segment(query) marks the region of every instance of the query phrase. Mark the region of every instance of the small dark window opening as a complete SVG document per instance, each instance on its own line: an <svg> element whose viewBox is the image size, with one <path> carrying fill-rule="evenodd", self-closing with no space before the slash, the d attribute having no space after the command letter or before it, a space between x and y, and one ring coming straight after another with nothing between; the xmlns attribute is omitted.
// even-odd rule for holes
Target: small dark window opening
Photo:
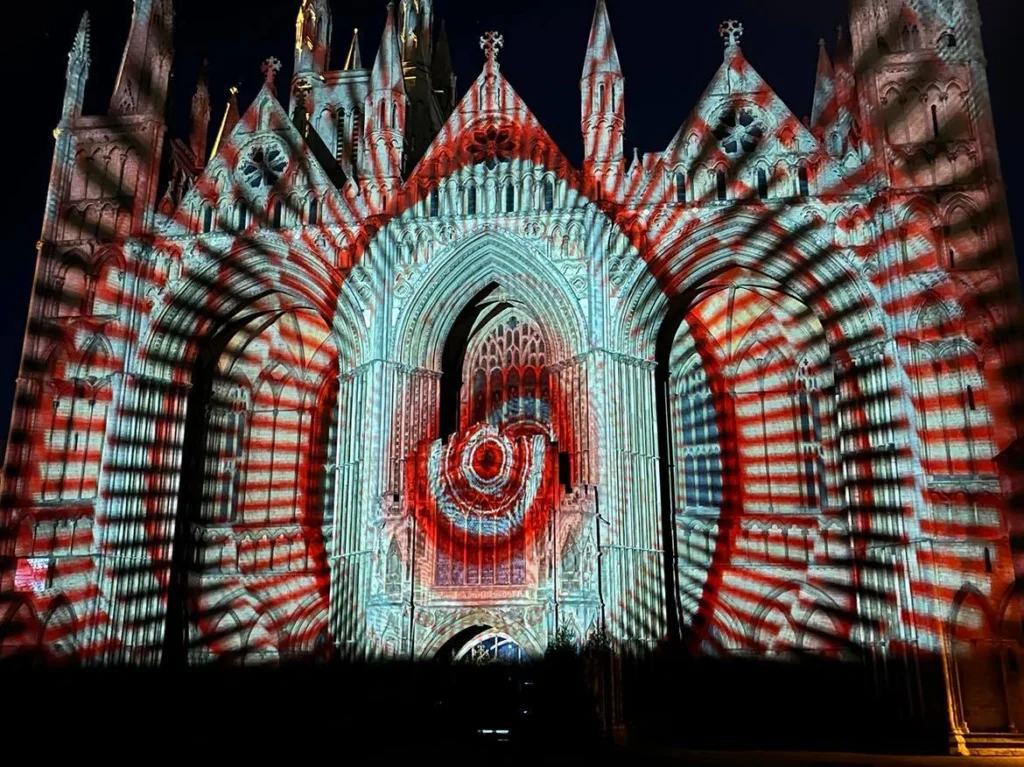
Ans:
<svg viewBox="0 0 1024 767"><path fill-rule="evenodd" d="M273 224L274 228L281 228L283 223L283 204L280 200L275 203L273 211Z"/></svg>
<svg viewBox="0 0 1024 767"><path fill-rule="evenodd" d="M717 194L717 199L724 202L727 198L727 185L725 172L721 170L716 172Z"/></svg>
<svg viewBox="0 0 1024 767"><path fill-rule="evenodd" d="M558 455L559 459L558 465L559 471L559 481L562 486L567 488L571 487L571 477L570 458L569 453L565 451L561 451Z"/></svg>
<svg viewBox="0 0 1024 767"><path fill-rule="evenodd" d="M467 191L467 215L475 215L477 211L477 205L476 190L474 186L470 186Z"/></svg>
<svg viewBox="0 0 1024 767"><path fill-rule="evenodd" d="M308 223L311 225L318 225L318 201L314 198L309 201L308 216Z"/></svg>
<svg viewBox="0 0 1024 767"><path fill-rule="evenodd" d="M210 207L205 207L203 215L203 232L208 233L212 231L213 227L213 209Z"/></svg>
<svg viewBox="0 0 1024 767"><path fill-rule="evenodd" d="M971 411L976 411L976 404L974 391L973 386L969 385L967 387L967 396L968 406Z"/></svg>
<svg viewBox="0 0 1024 767"><path fill-rule="evenodd" d="M439 216L439 189L435 187L435 188L431 190L429 198L429 216L433 218Z"/></svg>
<svg viewBox="0 0 1024 767"><path fill-rule="evenodd" d="M677 173L675 178L676 192L676 201L679 203L686 203L686 178L684 173Z"/></svg>
<svg viewBox="0 0 1024 767"><path fill-rule="evenodd" d="M985 573L992 573L993 570L992 563L991 553L989 548L985 547L984 551L984 555Z"/></svg>
<svg viewBox="0 0 1024 767"><path fill-rule="evenodd" d="M800 195L805 196L809 195L808 174L806 167L800 167L798 170L798 178Z"/></svg>
<svg viewBox="0 0 1024 767"><path fill-rule="evenodd" d="M878 49L881 54L886 54L890 53L890 49L888 44L884 37L877 37L876 44Z"/></svg>
<svg viewBox="0 0 1024 767"><path fill-rule="evenodd" d="M385 120L386 114L385 109L385 104L382 100L379 105L379 125L381 129L387 127Z"/></svg>
<svg viewBox="0 0 1024 767"><path fill-rule="evenodd" d="M767 175L765 169L757 169L757 185L759 197L763 199L768 198L768 188Z"/></svg>
<svg viewBox="0 0 1024 767"><path fill-rule="evenodd" d="M931 117L934 137L939 138L940 132L937 111L937 105L932 104L931 107Z"/></svg>
<svg viewBox="0 0 1024 767"><path fill-rule="evenodd" d="M248 212L244 201L240 201L236 203L236 225L239 230L246 230L248 221L247 216Z"/></svg>
<svg viewBox="0 0 1024 767"><path fill-rule="evenodd" d="M505 189L505 213L513 213L515 209L515 192L512 184L508 184Z"/></svg>
<svg viewBox="0 0 1024 767"><path fill-rule="evenodd" d="M955 35L951 33L947 33L945 36L945 46L948 48L955 48L957 45L957 41Z"/></svg>
<svg viewBox="0 0 1024 767"><path fill-rule="evenodd" d="M598 107L601 112L606 110L605 98L606 92L605 84L599 84L599 90Z"/></svg>
<svg viewBox="0 0 1024 767"><path fill-rule="evenodd" d="M544 207L545 211L552 211L554 206L554 184L549 180L545 180L543 189L544 197Z"/></svg>

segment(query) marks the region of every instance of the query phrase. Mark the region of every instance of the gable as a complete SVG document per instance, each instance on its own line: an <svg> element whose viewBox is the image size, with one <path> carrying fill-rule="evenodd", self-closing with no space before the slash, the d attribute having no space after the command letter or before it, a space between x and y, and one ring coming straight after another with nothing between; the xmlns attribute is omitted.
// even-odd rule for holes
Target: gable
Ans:
<svg viewBox="0 0 1024 767"><path fill-rule="evenodd" d="M235 205L242 201L255 213L270 212L276 200L282 200L294 218L313 196L322 201L337 193L338 185L344 185L346 178L314 130L309 129L306 137L288 116L269 86L264 86L237 124L221 143L202 174L182 200L176 212L161 223L159 229L164 234L185 234L202 229L204 207L216 210L216 221L227 221Z"/></svg>
<svg viewBox="0 0 1024 767"><path fill-rule="evenodd" d="M572 167L550 136L505 78L495 70L485 67L453 111L407 180L410 193L416 195L419 188L464 167L481 164L493 169L497 164L518 160L528 162L554 172L560 178L574 183L578 181L578 171Z"/></svg>

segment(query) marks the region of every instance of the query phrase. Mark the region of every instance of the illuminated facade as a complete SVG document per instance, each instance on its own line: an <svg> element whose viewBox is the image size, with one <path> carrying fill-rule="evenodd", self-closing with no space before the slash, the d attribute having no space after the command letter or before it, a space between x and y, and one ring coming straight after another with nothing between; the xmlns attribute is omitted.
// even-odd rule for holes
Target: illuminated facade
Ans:
<svg viewBox="0 0 1024 767"><path fill-rule="evenodd" d="M209 152L210 96L202 79L193 100L190 140L168 139L163 118L171 60L172 0L138 0L109 115L80 114L90 57L87 18L72 47L5 475L2 650L95 664L264 663L336 653L344 658L539 657L560 630L579 641L601 629L623 647L680 641L699 653L783 656L804 651L843 659L855 650L942 655L956 747L1001 747L1024 722L1020 605L999 456L1015 449L1014 390L1002 373L1016 358L1010 328L1019 302L974 0L862 0L831 57L821 44L811 119L797 120L743 56L739 23L723 22L724 60L698 103L663 152L623 156L625 83L604 1L598 1L580 84L584 166L573 169L499 70L501 35L484 36L482 74L458 97L445 33L427 0L390 5L376 58L365 67L356 36L340 71L329 67L333 15L326 0L301 0L290 93L279 98L276 60L265 63L266 84L243 115L232 95ZM958 660L960 645L994 649Z"/></svg>

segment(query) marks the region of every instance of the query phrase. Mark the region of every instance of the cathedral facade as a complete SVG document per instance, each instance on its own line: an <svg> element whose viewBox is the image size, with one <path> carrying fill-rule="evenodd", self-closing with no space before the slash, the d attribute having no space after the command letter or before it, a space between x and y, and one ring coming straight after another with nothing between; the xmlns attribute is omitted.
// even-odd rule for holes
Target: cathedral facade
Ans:
<svg viewBox="0 0 1024 767"><path fill-rule="evenodd" d="M0 654L91 665L272 664L298 659L540 658L554 641L581 644L597 636L635 652L674 642L697 654L784 657L916 653L941 658L955 749L1009 748L1024 719L1021 593L1011 544L1014 424L1017 290L975 0L855 0L832 55L821 43L811 117L798 120L742 54L742 24L722 22L722 65L666 149L624 155L626 85L604 0L597 1L580 83L583 167L572 167L500 70L501 34L483 36L481 75L458 94L445 31L426 0L389 4L375 58L364 62L357 35L340 70L329 62L335 20L328 0L300 0L292 77L284 94L274 58L264 63L265 85L243 113L234 94L216 123L204 74L195 92L188 140L169 137L163 117L173 56L172 0L138 0L108 114L81 114L90 61L88 18L82 20L70 57L6 463L0 546Z"/></svg>

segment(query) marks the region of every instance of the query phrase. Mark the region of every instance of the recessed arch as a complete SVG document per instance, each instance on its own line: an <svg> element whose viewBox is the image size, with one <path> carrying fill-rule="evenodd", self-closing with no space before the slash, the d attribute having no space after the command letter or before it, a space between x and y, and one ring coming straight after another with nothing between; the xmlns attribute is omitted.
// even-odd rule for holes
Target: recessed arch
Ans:
<svg viewBox="0 0 1024 767"><path fill-rule="evenodd" d="M567 359L587 348L588 335L582 310L566 278L524 242L498 233L482 233L455 245L449 253L437 257L407 307L395 330L393 346L395 357L403 364L431 370L440 370L442 350L456 319L474 297L490 285L499 285L506 295L529 306L552 323L552 339L559 359Z"/></svg>

